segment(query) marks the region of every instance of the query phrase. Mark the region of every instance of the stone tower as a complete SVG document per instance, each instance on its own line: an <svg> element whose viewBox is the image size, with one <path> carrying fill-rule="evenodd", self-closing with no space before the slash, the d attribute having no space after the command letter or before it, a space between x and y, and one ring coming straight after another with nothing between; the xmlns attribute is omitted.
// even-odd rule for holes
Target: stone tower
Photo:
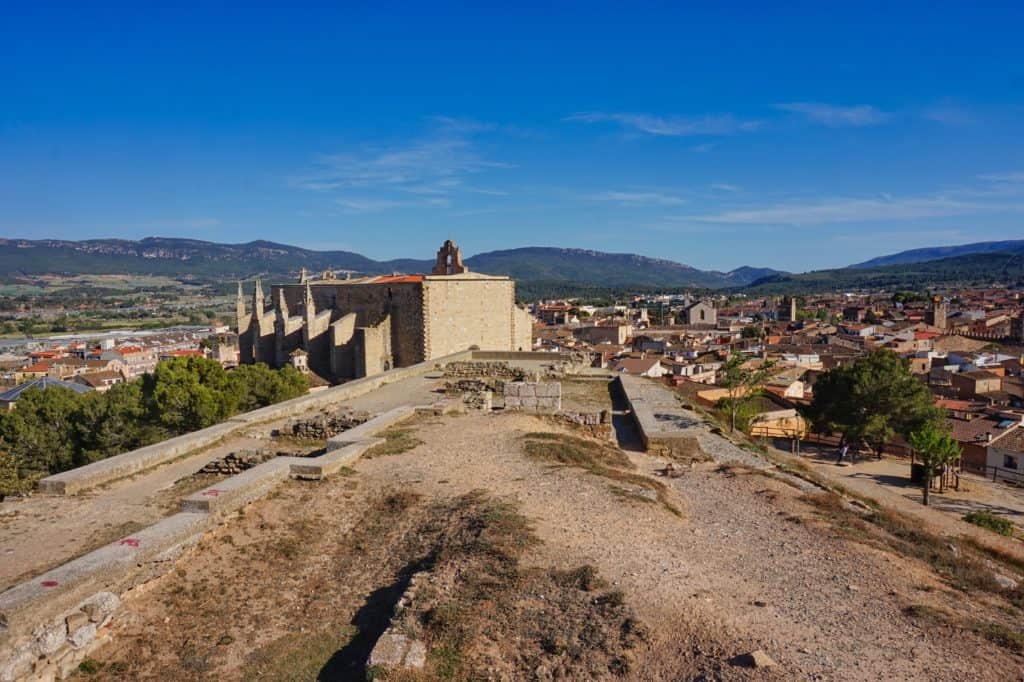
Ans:
<svg viewBox="0 0 1024 682"><path fill-rule="evenodd" d="M945 329L947 325L948 304L945 300L938 296L934 296L931 310L927 311L926 318L926 323L941 330Z"/></svg>
<svg viewBox="0 0 1024 682"><path fill-rule="evenodd" d="M236 301L236 327L238 334L242 334L248 327L249 322L246 313L243 289L241 281L239 280Z"/></svg>
<svg viewBox="0 0 1024 682"><path fill-rule="evenodd" d="M797 301L795 297L789 296L783 296L780 307L777 312L777 318L779 321L794 322L797 320Z"/></svg>
<svg viewBox="0 0 1024 682"><path fill-rule="evenodd" d="M445 241L437 253L437 258L436 263L431 273L433 275L448 275L465 273L469 271L467 267L463 264L461 250L451 239Z"/></svg>

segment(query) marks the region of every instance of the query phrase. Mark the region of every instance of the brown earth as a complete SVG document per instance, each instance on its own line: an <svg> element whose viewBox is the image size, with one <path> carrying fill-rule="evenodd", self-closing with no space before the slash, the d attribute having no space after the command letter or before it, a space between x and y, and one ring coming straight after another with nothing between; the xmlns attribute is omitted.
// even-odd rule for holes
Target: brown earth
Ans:
<svg viewBox="0 0 1024 682"><path fill-rule="evenodd" d="M607 457L601 467L581 466L576 459L529 455L527 445L543 432L569 433L561 427L530 415L471 415L417 420L408 427L410 449L361 460L350 472L321 483L290 481L212 533L169 574L127 598L112 641L96 653L93 679L226 680L365 679L366 657L413 573L427 569L446 587L415 600L405 625L428 645L427 667L414 679L679 679L1006 680L1021 679L1020 610L1001 595L973 589L940 576L926 560L899 550L878 526L857 521L825 498L809 497L780 480L740 467L697 464L675 479L654 476L666 463L635 451ZM753 669L743 654L763 649L778 665ZM471 529L487 548L464 540ZM664 487L642 484L631 477L643 476ZM630 475L607 475L605 465Z"/></svg>

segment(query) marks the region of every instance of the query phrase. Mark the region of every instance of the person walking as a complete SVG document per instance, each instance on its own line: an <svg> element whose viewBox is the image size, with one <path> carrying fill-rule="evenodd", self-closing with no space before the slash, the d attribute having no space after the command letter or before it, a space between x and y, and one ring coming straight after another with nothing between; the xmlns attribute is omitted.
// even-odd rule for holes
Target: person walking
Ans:
<svg viewBox="0 0 1024 682"><path fill-rule="evenodd" d="M849 446L845 443L840 447L838 457L836 463L837 465L841 464L845 456L847 455Z"/></svg>

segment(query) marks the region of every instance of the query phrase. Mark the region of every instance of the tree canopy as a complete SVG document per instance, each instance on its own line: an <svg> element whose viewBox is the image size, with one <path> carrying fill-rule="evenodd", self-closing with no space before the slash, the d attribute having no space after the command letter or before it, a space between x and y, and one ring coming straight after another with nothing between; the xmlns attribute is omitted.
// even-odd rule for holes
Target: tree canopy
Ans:
<svg viewBox="0 0 1024 682"><path fill-rule="evenodd" d="M897 434L909 439L911 433L940 418L929 389L910 373L908 361L889 349L879 349L851 364L827 371L814 385L814 396L808 415L819 433L840 433L845 443L865 442L880 454L884 445Z"/></svg>
<svg viewBox="0 0 1024 682"><path fill-rule="evenodd" d="M923 496L923 504L927 506L929 502L929 495L932 482L936 474L946 466L956 461L961 455L962 451L960 445L951 435L941 422L931 422L923 425L917 430L910 434L909 442L916 455L921 461L924 467Z"/></svg>
<svg viewBox="0 0 1024 682"><path fill-rule="evenodd" d="M247 411L303 395L309 389L306 377L291 367L275 370L263 364L244 366L227 372L217 362L198 356L186 356L159 363L154 371L139 380L113 386L109 391L79 394L69 390L30 388L22 393L12 411L0 414L0 470L6 472L0 479L6 481L0 495L23 487L23 482L62 471L220 422L241 411ZM10 481L12 468L18 474Z"/></svg>

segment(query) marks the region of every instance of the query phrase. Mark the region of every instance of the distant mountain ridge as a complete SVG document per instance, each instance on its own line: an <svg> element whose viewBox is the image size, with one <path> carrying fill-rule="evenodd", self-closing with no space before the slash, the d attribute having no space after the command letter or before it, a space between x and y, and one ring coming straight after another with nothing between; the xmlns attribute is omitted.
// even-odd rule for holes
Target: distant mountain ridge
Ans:
<svg viewBox="0 0 1024 682"><path fill-rule="evenodd" d="M1024 253L1024 240L1005 240L1001 241L978 242L960 245L921 248L904 251L884 256L878 257L847 267L861 269L892 265L917 263L972 254L997 253Z"/></svg>
<svg viewBox="0 0 1024 682"><path fill-rule="evenodd" d="M189 239L151 237L142 240L100 239L78 241L49 239L39 240L0 239L0 273L7 277L47 274L93 274L114 273L221 278L244 278L259 274L281 277L305 267L313 271L330 269L370 275L396 272L430 272L433 260L401 259L378 261L350 251L319 251L261 240L242 244L225 244ZM741 267L729 272L705 271L675 261L623 253L611 253L582 249L542 247L526 247L480 253L465 260L470 269L483 273L508 275L523 282L565 282L611 286L685 287L719 288L743 286L763 277L788 274L767 268Z"/></svg>

